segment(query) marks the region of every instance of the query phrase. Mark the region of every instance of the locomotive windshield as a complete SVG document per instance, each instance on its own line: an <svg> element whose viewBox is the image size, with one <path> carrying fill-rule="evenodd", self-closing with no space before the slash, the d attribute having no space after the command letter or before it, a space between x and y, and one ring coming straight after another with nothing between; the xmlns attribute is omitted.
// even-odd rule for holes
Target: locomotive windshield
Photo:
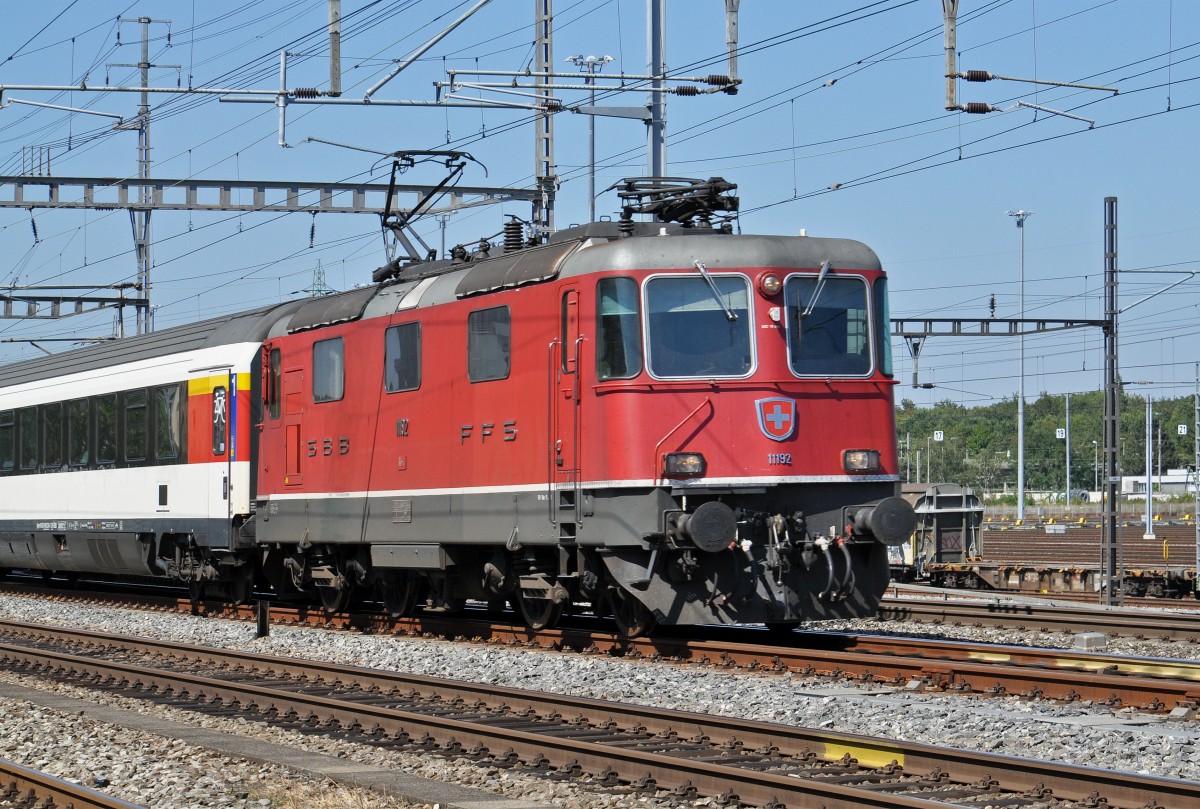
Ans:
<svg viewBox="0 0 1200 809"><path fill-rule="evenodd" d="M691 275L654 277L646 285L646 304L649 369L656 377L744 377L752 371L751 322L749 315L749 282L744 276L712 276Z"/></svg>
<svg viewBox="0 0 1200 809"><path fill-rule="evenodd" d="M787 319L789 356L792 371L798 375L867 375L871 369L870 342L867 287L864 279L808 276L790 276L784 286Z"/></svg>

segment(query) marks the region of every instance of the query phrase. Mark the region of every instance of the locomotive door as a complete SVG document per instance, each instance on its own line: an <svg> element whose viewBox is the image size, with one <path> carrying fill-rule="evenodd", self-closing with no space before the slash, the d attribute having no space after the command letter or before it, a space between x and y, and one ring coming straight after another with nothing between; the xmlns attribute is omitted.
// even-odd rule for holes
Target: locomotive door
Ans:
<svg viewBox="0 0 1200 809"><path fill-rule="evenodd" d="M560 335L550 346L549 393L550 442L549 451L550 522L557 527L559 540L574 540L580 520L580 470L579 447L581 396L580 373L581 369L580 356L583 339L580 329L580 296L578 286L564 288L561 301L560 320Z"/></svg>
<svg viewBox="0 0 1200 809"><path fill-rule="evenodd" d="M300 485L303 481L301 466L301 424L304 411L304 371L300 368L287 370L283 376L283 420L285 456L284 461L284 486Z"/></svg>

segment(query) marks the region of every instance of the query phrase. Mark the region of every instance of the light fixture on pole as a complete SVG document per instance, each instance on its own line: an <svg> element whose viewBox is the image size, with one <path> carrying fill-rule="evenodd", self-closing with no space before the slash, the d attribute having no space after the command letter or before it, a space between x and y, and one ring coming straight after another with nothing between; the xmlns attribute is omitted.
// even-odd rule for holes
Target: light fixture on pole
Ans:
<svg viewBox="0 0 1200 809"><path fill-rule="evenodd" d="M1024 339L1023 326L1019 338L1018 371L1018 467L1017 490L1017 520L1023 520L1025 515L1025 453L1024 430ZM1016 224L1020 234L1019 315L1020 319L1024 320L1024 221L1034 212L1021 210L1009 210L1006 214L1016 218Z"/></svg>
<svg viewBox="0 0 1200 809"><path fill-rule="evenodd" d="M601 71L605 65L613 61L614 57L607 55L601 57L574 55L564 60L574 64L582 70L586 70L588 75L584 82L591 87L589 103L593 111L589 116L589 223L596 220L595 208L596 193L595 188L595 96L594 83L595 73Z"/></svg>
<svg viewBox="0 0 1200 809"><path fill-rule="evenodd" d="M1146 526L1143 539L1156 539L1153 528L1153 456L1152 399L1147 393L1146 402L1146 436L1145 449L1146 471Z"/></svg>

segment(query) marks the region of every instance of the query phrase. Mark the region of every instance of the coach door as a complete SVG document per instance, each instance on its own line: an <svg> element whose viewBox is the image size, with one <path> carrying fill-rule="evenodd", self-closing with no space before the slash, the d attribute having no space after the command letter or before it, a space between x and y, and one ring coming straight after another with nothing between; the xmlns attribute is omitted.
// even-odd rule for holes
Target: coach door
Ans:
<svg viewBox="0 0 1200 809"><path fill-rule="evenodd" d="M560 313L560 335L550 346L550 399L549 407L551 426L549 451L550 521L557 527L559 540L574 541L581 518L580 503L580 461L579 454L581 415L580 355L584 339L580 330L580 304L578 287L572 286L563 290Z"/></svg>

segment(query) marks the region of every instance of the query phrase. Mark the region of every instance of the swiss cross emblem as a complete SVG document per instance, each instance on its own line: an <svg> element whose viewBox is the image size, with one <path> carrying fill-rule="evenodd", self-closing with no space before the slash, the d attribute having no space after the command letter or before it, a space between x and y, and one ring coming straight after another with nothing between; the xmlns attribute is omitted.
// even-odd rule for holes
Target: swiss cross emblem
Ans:
<svg viewBox="0 0 1200 809"><path fill-rule="evenodd" d="M776 441L782 441L790 437L794 433L796 417L794 400L780 397L755 400L755 408L760 429L765 436Z"/></svg>

